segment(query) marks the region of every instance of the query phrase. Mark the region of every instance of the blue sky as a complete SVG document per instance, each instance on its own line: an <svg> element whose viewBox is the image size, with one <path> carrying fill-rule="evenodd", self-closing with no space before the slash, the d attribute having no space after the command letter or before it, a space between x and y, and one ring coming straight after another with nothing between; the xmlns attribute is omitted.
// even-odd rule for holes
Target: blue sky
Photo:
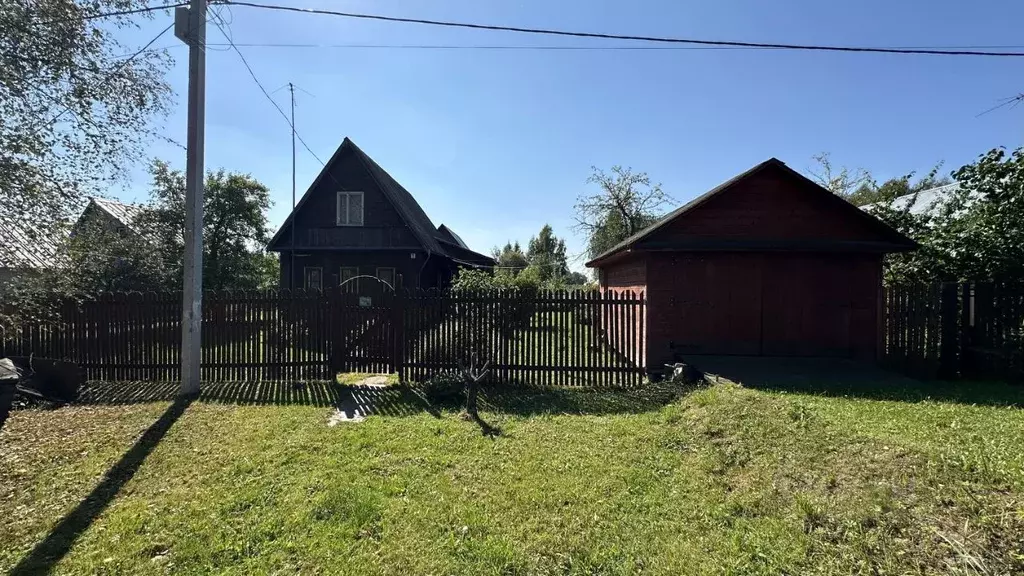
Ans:
<svg viewBox="0 0 1024 576"><path fill-rule="evenodd" d="M585 191L591 165L607 168L617 163L650 173L680 204L772 155L806 173L813 154L827 150L836 163L868 169L879 179L928 169L940 160L952 170L994 146L1019 147L1024 135L1024 107L977 116L1003 98L1024 92L1024 59L872 55L745 50L439 50L380 48L240 47L268 91L292 82L314 96L298 93L296 128L323 161L348 135L412 192L436 224L447 223L475 249L486 252L509 239L524 242L546 222L567 239L571 255L581 254L584 240L572 232L574 200ZM644 1L276 0L272 3L403 16L614 33L775 42L895 46L1023 45L1024 2L900 1ZM290 128L257 88L234 52L211 45L208 55L206 166L250 173L270 187L275 204L269 218L275 231L291 208ZM235 43L557 46L638 46L630 42L556 38L343 19L235 7L224 14ZM184 143L186 122L187 50L168 33L156 45L167 46L176 63L168 77L176 92L175 105L161 132ZM116 195L128 201L145 199L150 181L141 165ZM171 21L162 14L122 37L128 47L143 44ZM300 196L322 166L299 146L298 187ZM150 153L183 168L183 150L155 140ZM216 27L208 27L209 43L224 42ZM287 111L287 90L274 94Z"/></svg>

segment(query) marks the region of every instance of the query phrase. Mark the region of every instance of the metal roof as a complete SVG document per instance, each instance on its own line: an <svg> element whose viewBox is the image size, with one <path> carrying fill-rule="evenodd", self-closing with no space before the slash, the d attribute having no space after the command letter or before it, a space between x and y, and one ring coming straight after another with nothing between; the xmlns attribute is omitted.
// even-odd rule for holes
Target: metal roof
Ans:
<svg viewBox="0 0 1024 576"><path fill-rule="evenodd" d="M55 235L36 230L26 225L22 222L15 221L5 215L0 214L0 268L17 269L43 269L52 267L55 263L59 247L59 240Z"/></svg>
<svg viewBox="0 0 1024 576"><path fill-rule="evenodd" d="M142 207L134 204L127 204L108 199L92 197L91 202L125 226L133 229L135 220L142 211Z"/></svg>
<svg viewBox="0 0 1024 576"><path fill-rule="evenodd" d="M961 188L957 182L897 197L892 202L893 208L900 210L909 208L909 213L916 215L934 215L942 205L946 203ZM881 204L873 203L860 207L864 210L869 212ZM980 198L977 193L972 192L968 196L968 200Z"/></svg>

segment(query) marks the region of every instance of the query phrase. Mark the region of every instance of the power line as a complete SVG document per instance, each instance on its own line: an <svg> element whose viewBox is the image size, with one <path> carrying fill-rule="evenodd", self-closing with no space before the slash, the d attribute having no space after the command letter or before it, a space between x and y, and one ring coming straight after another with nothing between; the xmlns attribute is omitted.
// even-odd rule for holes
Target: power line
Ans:
<svg viewBox="0 0 1024 576"><path fill-rule="evenodd" d="M721 46L625 46L619 45L597 46L522 45L482 45L440 44L376 44L354 43L331 44L289 43L249 43L235 42L236 46L247 47L316 49L409 49L432 50L477 50L574 51L678 51L701 50L731 50L758 49L753 47ZM1000 45L996 46L950 46L925 48L928 49L960 50L989 49L1024 49L1024 45ZM219 46L227 44L211 43L207 46ZM915 47L900 47L899 49L919 49Z"/></svg>
<svg viewBox="0 0 1024 576"><path fill-rule="evenodd" d="M263 94L271 103L292 129L294 132L295 128L288 116L271 96L256 75L242 52L231 41L229 36L219 22L219 16L212 20L228 41L232 49L237 53L245 67ZM304 147L321 165L325 164L296 131L296 137Z"/></svg>
<svg viewBox="0 0 1024 576"><path fill-rule="evenodd" d="M258 3L244 0L223 0L224 4L272 10L370 20L459 28L581 38L611 39L662 43L788 50L869 53L932 55L959 56L1024 57L1024 52L976 50L953 50L943 49L823 45L755 42L632 35L627 35L494 25L390 16Z"/></svg>

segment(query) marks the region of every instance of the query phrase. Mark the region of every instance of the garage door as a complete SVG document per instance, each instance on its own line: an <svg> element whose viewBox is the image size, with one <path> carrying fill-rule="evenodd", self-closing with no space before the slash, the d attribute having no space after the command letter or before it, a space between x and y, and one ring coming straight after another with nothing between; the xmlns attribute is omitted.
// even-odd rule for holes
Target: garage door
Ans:
<svg viewBox="0 0 1024 576"><path fill-rule="evenodd" d="M825 255L719 254L677 256L673 266L674 297L671 308L677 321L672 340L675 349L681 353L788 356L854 356L859 343L851 340L866 333L869 348L873 330L873 294L876 289L870 273L865 277L863 263L854 258Z"/></svg>

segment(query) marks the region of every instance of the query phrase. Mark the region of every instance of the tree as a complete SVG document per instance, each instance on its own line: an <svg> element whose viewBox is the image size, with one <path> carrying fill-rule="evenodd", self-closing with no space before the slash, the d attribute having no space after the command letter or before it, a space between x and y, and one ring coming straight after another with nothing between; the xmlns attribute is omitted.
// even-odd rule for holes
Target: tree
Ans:
<svg viewBox="0 0 1024 576"><path fill-rule="evenodd" d="M658 219L666 206L674 202L661 188L660 184L653 184L646 173L633 173L631 169L613 165L610 175L595 167L585 182L598 185L599 191L594 194L580 196L576 203L576 229L586 235L588 255L592 258L601 254L626 238L647 227Z"/></svg>
<svg viewBox="0 0 1024 576"><path fill-rule="evenodd" d="M492 250L492 254L496 262L496 266L500 269L504 269L516 271L524 269L528 264L527 256L523 251L518 241L514 243L508 242L503 248L499 249L496 247Z"/></svg>
<svg viewBox="0 0 1024 576"><path fill-rule="evenodd" d="M536 269L541 282L562 278L568 274L568 268L565 241L554 235L552 226L545 224L537 235L530 239L526 256L528 261L528 268Z"/></svg>
<svg viewBox="0 0 1024 576"><path fill-rule="evenodd" d="M87 195L101 195L143 154L151 121L166 114L171 91L163 77L171 62L164 50L140 51L131 58L123 55L133 51L113 38L117 30L136 26L137 14L97 18L100 14L146 6L145 0L8 0L0 4L0 210L9 218L20 222L40 238L62 236ZM34 281L22 286L2 285L0 296L17 313L0 315L0 326L10 326L43 311L63 289L72 289L75 279L68 276L46 286ZM0 242L0 255L11 247Z"/></svg>
<svg viewBox="0 0 1024 576"><path fill-rule="evenodd" d="M812 179L825 188L858 206L876 201L877 197L873 196L870 173L863 169L850 169L844 166L840 168L833 167L829 153L823 152L811 157L818 165L818 170L809 170Z"/></svg>
<svg viewBox="0 0 1024 576"><path fill-rule="evenodd" d="M144 51L128 59L124 54L133 52L113 38L116 30L134 26L137 15L96 18L99 14L145 6L144 0L8 0L0 8L0 168L0 210L45 235L58 232L52 228L68 223L86 193L104 192L143 151L150 121L166 112L171 91L163 76L171 62L164 51Z"/></svg>
<svg viewBox="0 0 1024 576"><path fill-rule="evenodd" d="M77 226L65 244L64 265L45 272L46 281L53 282L52 275L60 274L68 284L67 292L71 294L93 294L102 292L161 291L175 287L176 279L151 241L132 230L115 230L104 222L93 220Z"/></svg>
<svg viewBox="0 0 1024 576"><path fill-rule="evenodd" d="M942 202L917 215L909 211L910 203L895 203L895 199L908 193L914 194L946 180L936 176L937 168L916 184L909 183L910 176L888 182L877 188L883 199L871 207L872 214L922 244L918 251L887 256L885 263L886 281L892 283L948 281L1019 281L1024 279L1024 264L1019 256L1024 237L1024 185L1024 152L1019 148L1008 156L1004 149L994 149L978 157L978 161L961 168L953 173L958 186L946 194Z"/></svg>
<svg viewBox="0 0 1024 576"><path fill-rule="evenodd" d="M266 212L270 205L268 188L247 174L229 173L222 169L207 174L204 201L204 228L203 283L205 289L249 289L266 286L269 277L277 277L272 261L267 259L262 249L269 239ZM176 273L176 278L180 278L183 265L185 208L185 178L181 171L171 169L166 162L154 161L151 166L153 181L150 204L146 206L139 218L139 227L152 231L163 259Z"/></svg>
<svg viewBox="0 0 1024 576"><path fill-rule="evenodd" d="M580 286L588 284L589 280L585 275L579 272L573 271L567 277L565 283L569 286Z"/></svg>

